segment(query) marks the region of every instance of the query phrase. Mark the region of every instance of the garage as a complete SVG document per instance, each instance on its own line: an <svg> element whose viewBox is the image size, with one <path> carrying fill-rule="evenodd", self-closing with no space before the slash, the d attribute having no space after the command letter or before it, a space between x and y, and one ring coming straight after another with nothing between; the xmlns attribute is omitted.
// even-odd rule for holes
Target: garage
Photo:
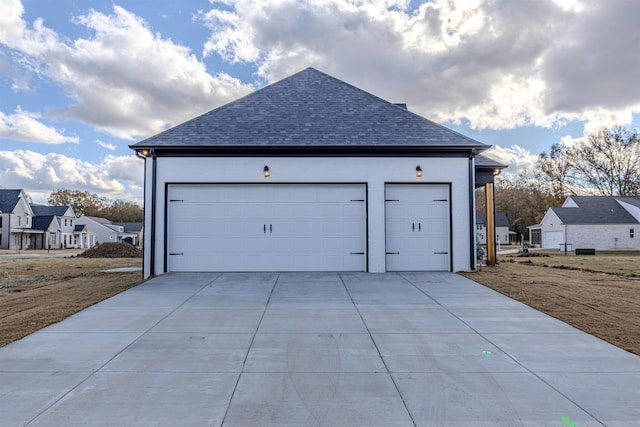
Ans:
<svg viewBox="0 0 640 427"><path fill-rule="evenodd" d="M411 112L407 105L390 102L311 67L130 146L145 163L145 221L143 278L171 272L320 271L358 271L376 273L391 271L450 271L475 270L476 263L474 195L478 169L475 161L488 146ZM483 183L492 183L500 164L481 162Z"/></svg>
<svg viewBox="0 0 640 427"><path fill-rule="evenodd" d="M560 245L564 243L564 231L544 231L542 240L543 248L548 248L559 249Z"/></svg>
<svg viewBox="0 0 640 427"><path fill-rule="evenodd" d="M194 271L366 271L366 186L361 184L168 184L167 189L167 271L179 272Z"/></svg>
<svg viewBox="0 0 640 427"><path fill-rule="evenodd" d="M385 189L386 238L386 271L450 271L451 266L450 199L450 186L446 184L386 184Z"/></svg>

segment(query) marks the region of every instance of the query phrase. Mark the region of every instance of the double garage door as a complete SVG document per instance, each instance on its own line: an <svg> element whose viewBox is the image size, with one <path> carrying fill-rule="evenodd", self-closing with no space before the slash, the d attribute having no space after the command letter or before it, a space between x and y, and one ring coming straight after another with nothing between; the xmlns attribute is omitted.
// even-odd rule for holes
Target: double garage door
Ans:
<svg viewBox="0 0 640 427"><path fill-rule="evenodd" d="M367 193L365 184L170 184L167 193L167 271L181 272L186 271L367 271ZM438 202L447 209L433 210L433 199L448 200L448 185L387 185L386 186L386 201L386 222L387 270L449 270L449 235L449 203ZM446 243L434 243L432 229L446 234ZM430 212L431 217L425 217L424 212Z"/></svg>

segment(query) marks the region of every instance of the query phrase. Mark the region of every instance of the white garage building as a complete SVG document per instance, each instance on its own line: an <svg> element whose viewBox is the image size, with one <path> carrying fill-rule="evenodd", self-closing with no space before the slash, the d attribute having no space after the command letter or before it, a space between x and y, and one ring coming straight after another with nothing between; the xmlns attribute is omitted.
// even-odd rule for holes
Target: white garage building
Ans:
<svg viewBox="0 0 640 427"><path fill-rule="evenodd" d="M489 147L410 112L404 106L391 103L318 71L310 68L131 146L145 162L145 277L169 272L202 271L453 271L475 269L474 237L475 233L474 196L476 154Z"/></svg>

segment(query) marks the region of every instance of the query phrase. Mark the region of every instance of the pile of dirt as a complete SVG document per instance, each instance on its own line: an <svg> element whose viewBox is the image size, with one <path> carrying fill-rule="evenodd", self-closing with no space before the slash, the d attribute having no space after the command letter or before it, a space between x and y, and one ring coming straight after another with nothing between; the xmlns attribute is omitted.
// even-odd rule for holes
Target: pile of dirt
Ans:
<svg viewBox="0 0 640 427"><path fill-rule="evenodd" d="M101 243L89 249L82 253L77 255L77 257L92 258L141 258L143 255L143 251L127 243Z"/></svg>

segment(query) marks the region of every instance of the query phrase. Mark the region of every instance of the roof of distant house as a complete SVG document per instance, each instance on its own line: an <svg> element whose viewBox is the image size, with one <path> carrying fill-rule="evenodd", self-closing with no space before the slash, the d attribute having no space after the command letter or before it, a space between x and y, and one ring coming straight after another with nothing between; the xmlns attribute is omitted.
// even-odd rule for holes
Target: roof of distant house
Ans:
<svg viewBox="0 0 640 427"><path fill-rule="evenodd" d="M507 217L504 212L495 212L495 225L498 227L509 227L510 225ZM486 225L486 216L485 212L476 212L476 224L481 225Z"/></svg>
<svg viewBox="0 0 640 427"><path fill-rule="evenodd" d="M32 219L32 229L45 231L48 230L52 223L55 219L55 215L45 215L43 216L34 216Z"/></svg>
<svg viewBox="0 0 640 427"><path fill-rule="evenodd" d="M7 213L11 213L15 208L19 200L20 195L23 190L17 189L0 189L0 212Z"/></svg>
<svg viewBox="0 0 640 427"><path fill-rule="evenodd" d="M69 210L70 206L54 206L46 205L30 204L35 216L50 216L52 215L61 217Z"/></svg>
<svg viewBox="0 0 640 427"><path fill-rule="evenodd" d="M138 233L142 231L144 223L142 222L115 222L114 225L122 226L124 228L124 232L131 233Z"/></svg>
<svg viewBox="0 0 640 427"><path fill-rule="evenodd" d="M571 196L571 199L575 202L578 207L553 207L551 209L560 219L564 224L632 224L639 222L615 200L618 199L629 204L640 207L640 197L593 196Z"/></svg>

